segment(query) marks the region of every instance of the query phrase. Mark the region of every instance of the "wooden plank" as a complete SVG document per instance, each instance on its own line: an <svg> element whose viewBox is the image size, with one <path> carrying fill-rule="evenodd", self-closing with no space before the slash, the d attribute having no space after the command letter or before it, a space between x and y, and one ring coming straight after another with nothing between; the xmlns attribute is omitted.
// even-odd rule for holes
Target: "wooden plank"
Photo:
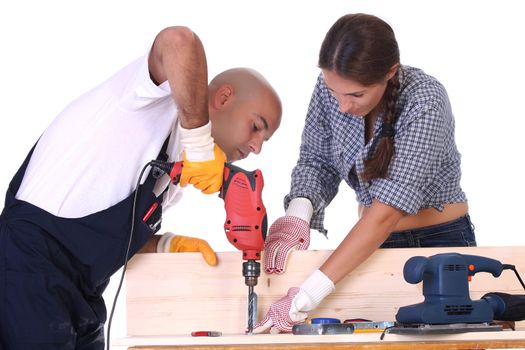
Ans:
<svg viewBox="0 0 525 350"><path fill-rule="evenodd" d="M250 346L250 350L268 350L281 349L304 350L448 350L452 349L457 350L505 349L522 349L525 345L525 341L490 341L468 342L459 342L452 341L448 342L425 342L403 343L371 343L349 344L282 344L276 345L272 344L254 345ZM182 345L180 346L160 346L133 347L129 349L146 350L179 350L183 349L198 350L235 350L246 349L246 345L204 345L190 346Z"/></svg>
<svg viewBox="0 0 525 350"><path fill-rule="evenodd" d="M468 341L464 342L460 341L434 342L409 342L395 343L387 342L377 343L335 344L331 343L323 344L265 344L251 345L249 350L268 350L281 349L304 350L403 350L448 350L452 349L459 350L501 349L520 349L525 347L525 341L491 341ZM129 349L146 350L179 350L183 349L198 350L235 350L246 349L246 345L197 345L193 346L181 345L179 346L157 346L133 347Z"/></svg>
<svg viewBox="0 0 525 350"><path fill-rule="evenodd" d="M127 308L127 332L129 336L141 336L186 335L195 330L211 330L220 331L224 334L242 334L246 328L247 310L247 290L242 275L241 252L218 253L219 263L217 267L208 267L198 253L158 254L138 254L129 262L126 280ZM357 269L338 284L336 289L309 317L335 317L341 320L360 317L378 321L394 320L398 307L423 301L422 284L413 285L404 281L402 270L407 259L415 255L428 256L444 252L454 252L484 256L499 260L503 263L516 265L521 274L525 273L525 247L470 247L458 248L380 249ZM299 285L313 270L319 267L331 252L327 250L317 251L296 251L290 255L287 271L284 275L266 275L263 271L255 290L259 296L258 312L260 319L271 304L283 296L290 287ZM499 291L517 294L525 294L512 271L504 271L501 277L495 279L490 273L478 273L470 284L471 298L477 299L487 292Z"/></svg>
<svg viewBox="0 0 525 350"><path fill-rule="evenodd" d="M150 336L119 339L119 345L132 345L138 348L159 349L179 349L183 348L192 349L277 349L281 348L302 349L427 349L450 349L517 348L525 347L525 329L517 331L510 331L496 332L498 338L494 339L496 333L490 332L468 333L452 335L437 335L415 336L387 334L382 342L379 338L380 334L363 333L347 335L325 335L321 336L280 334L240 335L233 336L229 335L214 338L182 336L168 337Z"/></svg>

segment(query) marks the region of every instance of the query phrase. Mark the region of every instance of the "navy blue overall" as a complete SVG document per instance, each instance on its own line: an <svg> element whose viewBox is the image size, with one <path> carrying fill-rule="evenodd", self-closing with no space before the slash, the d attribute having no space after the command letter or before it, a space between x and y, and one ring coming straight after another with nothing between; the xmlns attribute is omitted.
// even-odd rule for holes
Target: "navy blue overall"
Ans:
<svg viewBox="0 0 525 350"><path fill-rule="evenodd" d="M67 349L104 350L104 323L106 319L106 310L102 294L108 283L110 276L123 266L130 233L134 192L130 196L113 206L85 217L70 219L55 216L27 202L15 198L31 156L31 151L11 182L6 195L5 206L0 217L0 350ZM155 231L148 225L161 219L161 195L158 199L153 192L155 181L151 173L140 188L136 206L135 227L129 257L137 252L148 240ZM159 205L146 224L141 220L147 210L156 200ZM165 160L166 141L159 159ZM92 191L97 191L97 186L94 182Z"/></svg>

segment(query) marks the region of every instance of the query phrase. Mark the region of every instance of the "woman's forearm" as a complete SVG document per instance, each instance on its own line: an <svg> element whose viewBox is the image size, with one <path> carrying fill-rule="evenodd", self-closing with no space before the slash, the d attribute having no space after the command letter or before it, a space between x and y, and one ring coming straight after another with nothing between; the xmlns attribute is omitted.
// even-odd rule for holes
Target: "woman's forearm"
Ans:
<svg viewBox="0 0 525 350"><path fill-rule="evenodd" d="M403 215L403 212L390 206L374 201L372 207L363 215L341 243L321 267L320 270L324 273L335 283L337 283L356 268L375 252L376 249L384 242Z"/></svg>

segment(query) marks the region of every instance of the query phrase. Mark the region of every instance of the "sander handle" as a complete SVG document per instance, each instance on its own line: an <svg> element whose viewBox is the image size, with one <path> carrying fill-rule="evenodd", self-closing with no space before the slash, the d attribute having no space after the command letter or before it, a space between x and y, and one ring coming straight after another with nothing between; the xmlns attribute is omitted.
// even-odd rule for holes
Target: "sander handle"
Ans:
<svg viewBox="0 0 525 350"><path fill-rule="evenodd" d="M495 277L499 277L503 270L503 266L501 262L497 260L485 257L474 255L470 255L462 254L468 264L468 275L474 275L478 272L487 272L491 273Z"/></svg>

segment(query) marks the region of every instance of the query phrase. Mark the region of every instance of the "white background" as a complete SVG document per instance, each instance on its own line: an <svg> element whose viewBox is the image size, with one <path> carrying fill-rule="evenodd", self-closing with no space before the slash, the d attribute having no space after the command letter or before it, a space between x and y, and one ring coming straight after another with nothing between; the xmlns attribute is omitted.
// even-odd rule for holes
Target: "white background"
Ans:
<svg viewBox="0 0 525 350"><path fill-rule="evenodd" d="M3 1L0 7L0 119L0 153L1 157L0 188L4 190L30 148L52 120L69 101L101 82L133 59L145 53L158 31L169 25L187 25L202 38L207 53L210 78L224 69L236 66L247 66L259 70L274 86L282 98L284 111L281 127L261 153L237 164L249 170L259 167L263 172L266 185L263 193L270 223L283 213L282 199L289 189L290 174L296 160L305 113L318 71L316 67L318 51L325 33L336 19L345 13L364 12L380 16L391 24L399 42L402 63L421 68L441 81L447 89L456 119L456 140L463 157L462 185L467 195L479 245L525 245L523 203L525 192L522 179L523 141L525 137L524 103L525 22L519 1L390 1L291 1L275 0L259 1L101 1L27 1ZM205 238L218 251L233 250L222 231L224 213L221 200L214 196L204 196L190 188L181 203L165 215L163 230ZM311 249L334 249L357 219L355 197L343 182L339 194L328 209L325 225L329 230L329 241L313 231ZM125 334L125 310L121 294L113 326L112 339ZM115 275L105 295L108 305L112 302L118 279Z"/></svg>

